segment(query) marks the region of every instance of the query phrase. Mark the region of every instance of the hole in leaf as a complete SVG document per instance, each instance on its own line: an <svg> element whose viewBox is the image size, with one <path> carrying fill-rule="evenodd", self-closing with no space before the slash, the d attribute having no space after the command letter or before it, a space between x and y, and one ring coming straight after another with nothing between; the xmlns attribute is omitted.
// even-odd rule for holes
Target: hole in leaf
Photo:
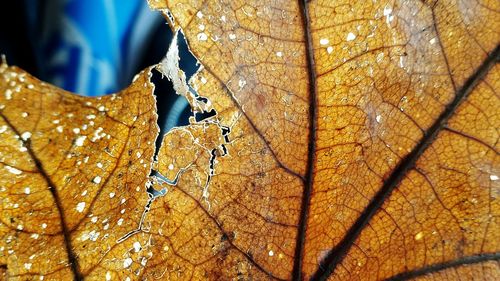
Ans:
<svg viewBox="0 0 500 281"><path fill-rule="evenodd" d="M200 122L216 115L217 114L215 110L213 108L211 111L207 112L196 112L195 115L195 120L198 122Z"/></svg>
<svg viewBox="0 0 500 281"><path fill-rule="evenodd" d="M184 72L186 76L186 81L189 81L194 74L198 71L199 67L198 61L190 51L183 33L179 32L177 39L178 49L179 47L179 53L180 57L179 66Z"/></svg>

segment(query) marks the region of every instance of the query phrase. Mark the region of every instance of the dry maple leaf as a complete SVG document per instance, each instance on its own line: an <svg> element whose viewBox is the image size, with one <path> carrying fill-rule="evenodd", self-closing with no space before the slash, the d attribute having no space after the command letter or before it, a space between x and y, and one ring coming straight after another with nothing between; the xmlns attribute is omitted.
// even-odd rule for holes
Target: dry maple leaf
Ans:
<svg viewBox="0 0 500 281"><path fill-rule="evenodd" d="M165 136L153 167L154 142L157 132L152 86L145 70L124 93L99 99L80 98L39 82L19 70L2 65L0 82L1 184L0 262L6 278L91 279L193 279L311 279L315 280L500 279L500 158L498 153L500 124L500 65L500 5L498 1L228 1L150 1L150 5L166 14L174 31L182 32L202 67L193 77L186 77L178 63L177 36L158 69L173 81L176 91L187 98L195 112L216 112L202 121L192 118L191 125L174 129Z"/></svg>

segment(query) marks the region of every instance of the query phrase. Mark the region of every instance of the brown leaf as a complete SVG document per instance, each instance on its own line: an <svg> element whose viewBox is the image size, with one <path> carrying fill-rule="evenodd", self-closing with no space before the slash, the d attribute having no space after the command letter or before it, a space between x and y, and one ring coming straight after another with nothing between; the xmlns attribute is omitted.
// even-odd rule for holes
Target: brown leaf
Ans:
<svg viewBox="0 0 500 281"><path fill-rule="evenodd" d="M496 68L490 71L498 57L500 17L498 2L448 1L433 2L413 1L296 1L149 1L152 6L163 11L177 28L182 28L192 51L204 67L191 81L198 93L212 101L220 124L231 127L230 142L226 144L229 155L218 159L209 189L208 201L202 194L203 184L193 184L192 178L201 177L207 170L200 169L188 178L182 178L176 188L166 198L170 213L190 213L189 217L175 218L158 208L156 217L176 222L175 229L185 237L178 243L172 238L172 254L157 267L174 269L180 264L186 279L246 276L261 280L262 274L277 278L383 279L400 276L414 276L466 264L499 259L500 236L497 176L500 171L498 154L499 102L497 91L500 86ZM174 142L166 154L170 155L179 147ZM173 201L189 201L188 207L176 205ZM206 160L192 162L202 167Z"/></svg>
<svg viewBox="0 0 500 281"><path fill-rule="evenodd" d="M149 239L147 235L138 235L135 240L116 243L118 239L137 227L148 199L144 189L151 168L155 139L158 133L155 100L152 95L153 85L149 82L148 71L139 74L133 84L126 90L118 94L95 99L76 96L39 81L19 69L2 64L0 68L0 89L1 95L0 126L1 138L0 161L1 212L0 235L0 263L7 267L7 278L32 279L39 275L49 279L71 279L74 273L76 279L86 276L105 276L110 269L123 268L128 258L140 261L140 254L147 260L148 254L133 251L137 244L146 245ZM140 263L130 265L130 270L137 270Z"/></svg>
<svg viewBox="0 0 500 281"><path fill-rule="evenodd" d="M14 70L4 68L0 102L4 123L0 159L9 173L0 174L0 183L6 186L2 200L2 262L8 277L52 274L51 278L108 277L139 279L257 279L371 280L392 279L498 279L500 275L499 134L500 43L500 9L498 2L450 1L357 1L150 1L150 5L165 12L175 30L181 28L202 69L188 83L178 63L175 43L158 68L173 81L177 93L186 97L196 112L216 110L216 116L172 130L165 136L154 169L158 174L149 178L157 191L169 184L167 195L147 198L145 191L153 153L156 129L152 95L137 93L143 84L151 92L145 73L123 94L100 101L75 97L40 84L28 90L30 78L10 86ZM99 125L124 152L123 159L110 158L105 148L106 137L89 143ZM88 124L85 146L75 146L75 135L59 133L55 119L65 126ZM118 168L105 170L100 185L95 185L96 162L106 158ZM30 199L38 193L22 194L26 185L38 189L47 196ZM121 215L118 197L123 197L129 208ZM71 122L53 114L75 112ZM100 113L98 103L106 101L105 107L116 114ZM33 228L42 221L52 222L45 230ZM102 221L106 215L114 222L105 230ZM86 202L85 213L78 213L78 202ZM24 131L32 132L28 141L21 141ZM96 115L94 126L89 125L88 114ZM35 117L34 121L21 117L24 111ZM80 196L83 188L89 189L88 197ZM57 250L60 260L49 258ZM134 156L139 149L144 162ZM32 233L41 233L35 242ZM55 188L47 190L51 180ZM18 151L23 144L27 151Z"/></svg>

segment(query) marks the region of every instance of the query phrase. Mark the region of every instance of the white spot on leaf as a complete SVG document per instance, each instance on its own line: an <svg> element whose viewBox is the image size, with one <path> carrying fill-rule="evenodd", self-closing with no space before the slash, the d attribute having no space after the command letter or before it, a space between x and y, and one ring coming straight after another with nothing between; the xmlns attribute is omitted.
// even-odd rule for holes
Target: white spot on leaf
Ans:
<svg viewBox="0 0 500 281"><path fill-rule="evenodd" d="M84 202L79 202L76 207L76 210L81 213L84 211L86 203Z"/></svg>
<svg viewBox="0 0 500 281"><path fill-rule="evenodd" d="M201 41L205 41L209 38L208 37L203 31L201 34L200 32L197 36L197 39Z"/></svg>
<svg viewBox="0 0 500 281"><path fill-rule="evenodd" d="M353 41L356 37L356 35L354 33L350 32L349 32L346 38L347 41Z"/></svg>
<svg viewBox="0 0 500 281"><path fill-rule="evenodd" d="M8 100L12 99L12 90L8 89L5 91L5 96L6 100Z"/></svg>
<svg viewBox="0 0 500 281"><path fill-rule="evenodd" d="M100 233L95 231L94 229L93 231L91 231L88 235L90 240L94 242L97 241L98 237L99 237Z"/></svg>
<svg viewBox="0 0 500 281"><path fill-rule="evenodd" d="M392 8L388 6L387 5L384 9L383 14L385 16L387 16L391 14L392 12Z"/></svg>
<svg viewBox="0 0 500 281"><path fill-rule="evenodd" d="M139 252L141 250L141 246L140 242L136 242L138 241L134 242L133 247L135 252Z"/></svg>
<svg viewBox="0 0 500 281"><path fill-rule="evenodd" d="M83 146L84 142L86 138L86 136L78 136L75 140L75 145L78 146Z"/></svg>
<svg viewBox="0 0 500 281"><path fill-rule="evenodd" d="M11 173L17 175L23 174L21 173L23 172L13 167L9 166L5 166L5 169Z"/></svg>
<svg viewBox="0 0 500 281"><path fill-rule="evenodd" d="M126 268L130 267L130 266L132 263L133 262L131 258L130 257L125 259L124 259L123 263L123 267Z"/></svg>
<svg viewBox="0 0 500 281"><path fill-rule="evenodd" d="M24 132L21 136L22 139L26 141L27 140L30 138L31 138L32 135L31 132Z"/></svg>
<svg viewBox="0 0 500 281"><path fill-rule="evenodd" d="M242 88L246 85L246 81L244 79L240 79L238 82L239 87Z"/></svg>
<svg viewBox="0 0 500 281"><path fill-rule="evenodd" d="M93 178L92 182L96 184L99 184L101 181L101 177L99 176L97 176Z"/></svg>

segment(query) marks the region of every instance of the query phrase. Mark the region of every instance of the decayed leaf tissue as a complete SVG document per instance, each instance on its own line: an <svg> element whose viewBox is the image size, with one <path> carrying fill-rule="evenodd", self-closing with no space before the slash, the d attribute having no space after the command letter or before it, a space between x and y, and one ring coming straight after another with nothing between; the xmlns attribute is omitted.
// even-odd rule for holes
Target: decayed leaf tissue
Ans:
<svg viewBox="0 0 500 281"><path fill-rule="evenodd" d="M137 75L130 87L116 94L98 98L82 98L41 82L3 60L0 70L0 272L5 280L307 280L455 280L500 279L500 65L500 2L492 0L422 1L322 1L150 0L150 6L162 12L176 34L183 34L200 67L196 74L189 78L180 67L176 35L163 61ZM187 99L194 113L189 126L174 128L164 136L157 156L154 144L158 134L154 87L149 78L154 67L173 82L176 92ZM207 118L195 118L196 113L210 113Z"/></svg>

